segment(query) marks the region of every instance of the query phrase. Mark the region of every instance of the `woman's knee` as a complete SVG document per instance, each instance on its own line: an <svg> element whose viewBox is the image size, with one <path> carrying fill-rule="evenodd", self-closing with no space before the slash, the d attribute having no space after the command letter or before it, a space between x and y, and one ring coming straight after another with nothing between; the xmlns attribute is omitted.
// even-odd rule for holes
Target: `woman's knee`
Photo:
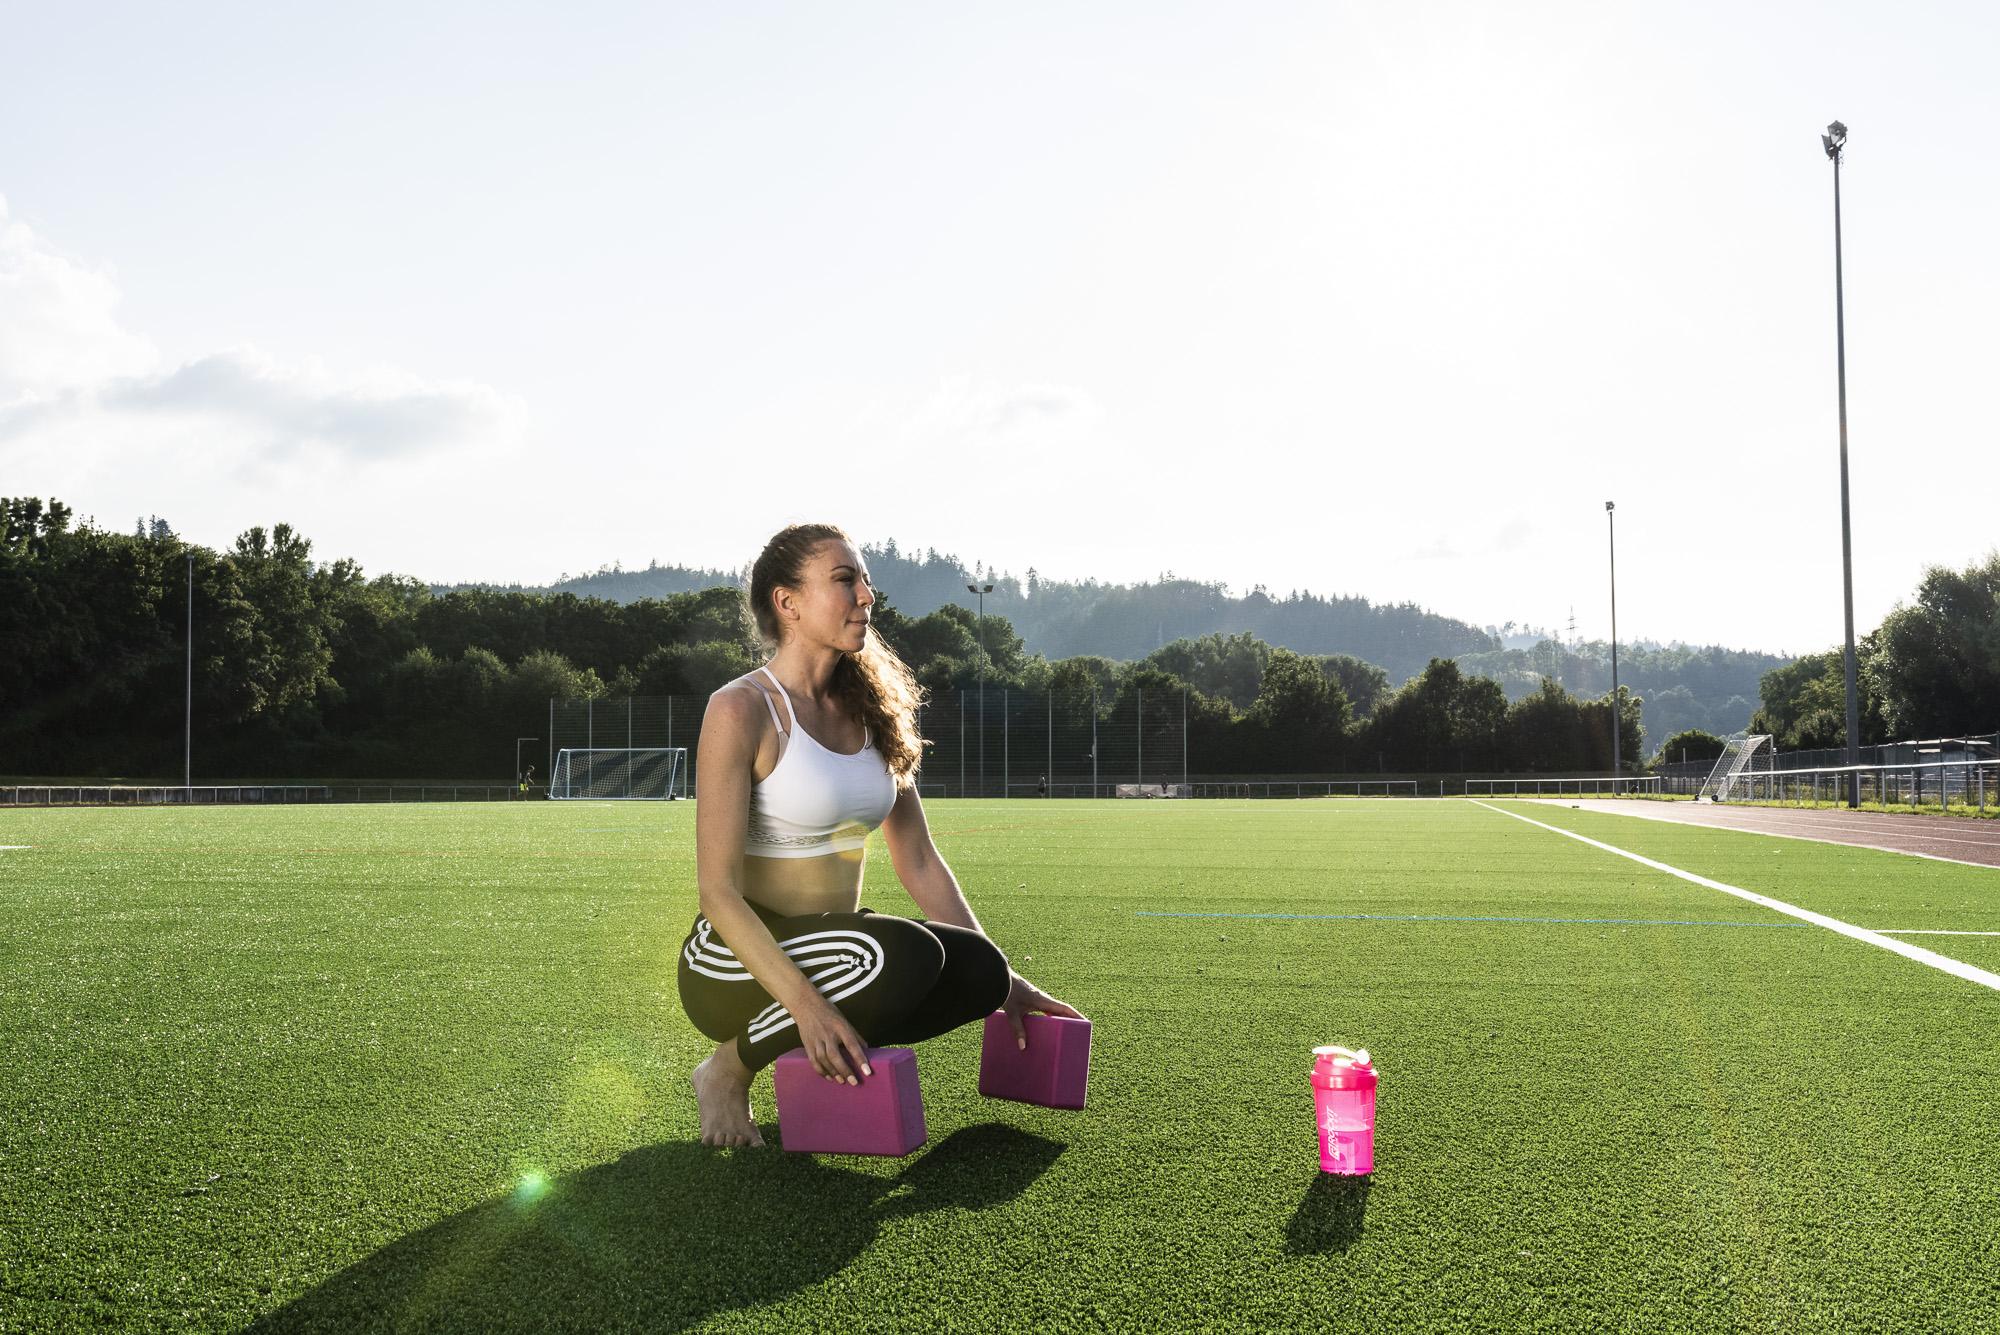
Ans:
<svg viewBox="0 0 2000 1335"><path fill-rule="evenodd" d="M937 926L936 930L945 950L944 980L974 1014L983 1015L1001 1008L1011 988L1011 969L1006 956L992 941L980 933L960 928Z"/></svg>

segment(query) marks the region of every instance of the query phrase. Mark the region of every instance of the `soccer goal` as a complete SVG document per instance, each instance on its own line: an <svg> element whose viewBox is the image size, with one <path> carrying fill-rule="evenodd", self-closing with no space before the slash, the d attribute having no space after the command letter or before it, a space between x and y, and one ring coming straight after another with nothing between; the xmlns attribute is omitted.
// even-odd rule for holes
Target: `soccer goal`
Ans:
<svg viewBox="0 0 2000 1335"><path fill-rule="evenodd" d="M550 798L560 800L678 800L686 798L687 748L563 748L557 755L548 791Z"/></svg>
<svg viewBox="0 0 2000 1335"><path fill-rule="evenodd" d="M1698 794L1697 800L1703 802L1728 802L1739 788L1748 788L1758 773L1769 770L1774 757L1773 738L1768 735L1747 735L1731 739Z"/></svg>

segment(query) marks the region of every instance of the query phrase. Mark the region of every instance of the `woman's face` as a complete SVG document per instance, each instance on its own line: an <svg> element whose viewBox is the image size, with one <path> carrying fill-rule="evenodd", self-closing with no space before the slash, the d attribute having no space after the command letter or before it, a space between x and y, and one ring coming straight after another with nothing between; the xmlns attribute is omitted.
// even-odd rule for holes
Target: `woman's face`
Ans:
<svg viewBox="0 0 2000 1335"><path fill-rule="evenodd" d="M836 540L822 543L807 562L797 588L780 588L774 594L782 624L807 643L856 653L863 648L875 598L861 554L848 543Z"/></svg>

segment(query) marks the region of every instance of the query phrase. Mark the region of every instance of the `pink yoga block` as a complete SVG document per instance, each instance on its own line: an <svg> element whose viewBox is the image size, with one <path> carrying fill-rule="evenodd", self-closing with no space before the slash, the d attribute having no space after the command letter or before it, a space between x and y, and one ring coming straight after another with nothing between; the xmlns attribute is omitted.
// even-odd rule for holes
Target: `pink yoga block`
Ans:
<svg viewBox="0 0 2000 1335"><path fill-rule="evenodd" d="M1085 1107L1088 1085L1091 1026L1089 1020L1040 1015L1024 1016L1028 1048L1020 1050L1006 1014L997 1011L985 1020L979 1090L982 1095L1050 1107L1077 1110Z"/></svg>
<svg viewBox="0 0 2000 1335"><path fill-rule="evenodd" d="M857 1154L895 1157L904 1155L927 1142L927 1133L914 1052L909 1048L866 1048L872 1076L862 1077L860 1085L830 1082L817 1074L802 1049L794 1049L775 1060L773 1076L783 1149L794 1152Z"/></svg>

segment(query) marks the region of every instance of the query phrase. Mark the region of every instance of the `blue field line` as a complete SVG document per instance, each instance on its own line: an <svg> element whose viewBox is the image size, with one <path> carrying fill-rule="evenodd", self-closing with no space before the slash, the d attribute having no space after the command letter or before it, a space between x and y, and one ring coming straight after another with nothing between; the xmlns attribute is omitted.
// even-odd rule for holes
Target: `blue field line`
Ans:
<svg viewBox="0 0 2000 1335"><path fill-rule="evenodd" d="M1555 918L1439 916L1350 914L1343 915L1275 913L1180 913L1136 911L1135 916L1190 918L1432 921L1602 925L1677 925L1764 928L1795 928L1809 925L1794 922L1758 923L1658 920L1561 919Z"/></svg>

